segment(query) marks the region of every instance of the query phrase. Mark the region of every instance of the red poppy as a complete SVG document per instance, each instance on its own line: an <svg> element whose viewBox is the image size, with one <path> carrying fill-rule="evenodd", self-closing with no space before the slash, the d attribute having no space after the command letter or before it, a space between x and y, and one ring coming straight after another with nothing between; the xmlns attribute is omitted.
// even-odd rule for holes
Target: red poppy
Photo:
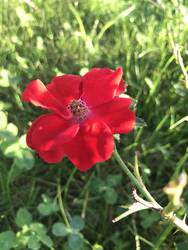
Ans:
<svg viewBox="0 0 188 250"><path fill-rule="evenodd" d="M130 132L134 128L135 120L135 113L129 109L131 102L130 98L123 98L119 96L124 92L124 82L122 79L123 69L118 67L115 71L108 68L94 68L87 73L83 77L75 75L66 75L54 77L49 85L45 85L39 80L35 80L28 84L22 95L22 100L26 102L30 102L35 105L50 110L49 114L42 115L33 122L27 133L27 145L38 152L39 156L45 161L49 163L56 163L62 160L66 155L76 167L82 171L85 171L92 167L95 163L102 162L110 158L112 154L114 146L113 134Z"/></svg>

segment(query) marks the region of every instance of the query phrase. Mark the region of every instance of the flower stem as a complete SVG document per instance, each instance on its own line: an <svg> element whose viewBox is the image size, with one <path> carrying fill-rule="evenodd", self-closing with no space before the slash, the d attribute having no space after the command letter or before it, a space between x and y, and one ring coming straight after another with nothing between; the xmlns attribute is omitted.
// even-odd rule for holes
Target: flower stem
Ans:
<svg viewBox="0 0 188 250"><path fill-rule="evenodd" d="M152 203L153 203L155 209L156 207L159 212L160 210L160 213L163 218L164 219L168 221L178 228L178 229L187 234L188 234L188 226L185 222L185 221L178 218L174 213L168 214L166 214L165 210L159 205L146 188L143 182L136 178L134 174L131 173L131 172L124 162L119 154L115 148L114 155L114 156L117 161L124 172L125 172L132 182L138 189L143 195L146 199Z"/></svg>
<svg viewBox="0 0 188 250"><path fill-rule="evenodd" d="M138 181L138 179L134 176L126 165L123 161L117 150L115 148L114 155L114 156L117 161L122 169L127 175L130 178L132 182L145 197L148 201L150 201L156 205L160 208L162 207L159 205L148 191L144 185L143 182Z"/></svg>
<svg viewBox="0 0 188 250"><path fill-rule="evenodd" d="M63 203L61 193L61 188L60 183L58 183L57 190L57 195L60 209L61 213L67 227L70 227L70 224L67 218Z"/></svg>
<svg viewBox="0 0 188 250"><path fill-rule="evenodd" d="M161 248L161 246L168 236L169 236L173 229L173 224L169 223L171 224L166 225L166 226L163 230L161 234L160 233L159 237L156 242L153 248L151 249L154 250L160 250Z"/></svg>

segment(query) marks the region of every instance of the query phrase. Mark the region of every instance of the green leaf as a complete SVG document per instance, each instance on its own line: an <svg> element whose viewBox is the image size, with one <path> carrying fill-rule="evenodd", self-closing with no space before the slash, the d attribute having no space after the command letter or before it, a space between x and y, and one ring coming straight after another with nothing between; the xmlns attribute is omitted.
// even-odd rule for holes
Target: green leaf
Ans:
<svg viewBox="0 0 188 250"><path fill-rule="evenodd" d="M188 248L188 241L184 242L182 242L177 244L177 250L187 250Z"/></svg>
<svg viewBox="0 0 188 250"><path fill-rule="evenodd" d="M59 208L56 202L51 200L52 199L48 200L45 204L45 202L39 204L37 208L37 209L41 215L46 216L47 216L53 213L58 211L59 209Z"/></svg>
<svg viewBox="0 0 188 250"><path fill-rule="evenodd" d="M17 136L18 132L18 129L16 125L12 123L8 123L7 128L6 128L8 132L9 132L13 135L11 136Z"/></svg>
<svg viewBox="0 0 188 250"><path fill-rule="evenodd" d="M108 187L105 192L104 195L105 200L107 204L112 205L116 203L118 195L117 197L117 193L113 188L109 187Z"/></svg>
<svg viewBox="0 0 188 250"><path fill-rule="evenodd" d="M113 135L115 140L117 140L117 142L120 142L120 134L115 134Z"/></svg>
<svg viewBox="0 0 188 250"><path fill-rule="evenodd" d="M20 25L24 27L30 26L29 25L34 19L33 15L31 13L27 13L23 7L20 6L15 9L16 13L20 20ZM20 64L22 65L21 62Z"/></svg>
<svg viewBox="0 0 188 250"><path fill-rule="evenodd" d="M94 193L98 193L103 192L105 185L105 181L98 177L94 177L91 181L90 186L92 192Z"/></svg>
<svg viewBox="0 0 188 250"><path fill-rule="evenodd" d="M122 179L122 175L120 174L109 174L107 177L107 185L111 187L115 187L121 184Z"/></svg>
<svg viewBox="0 0 188 250"><path fill-rule="evenodd" d="M178 82L179 83L175 83L172 85L176 94L178 94L180 96L185 97L187 92L186 84L185 86L182 84Z"/></svg>
<svg viewBox="0 0 188 250"><path fill-rule="evenodd" d="M20 146L23 148L27 148L26 138L26 134L23 134L19 139Z"/></svg>
<svg viewBox="0 0 188 250"><path fill-rule="evenodd" d="M9 102L0 101L0 110L7 110L12 107L12 104Z"/></svg>
<svg viewBox="0 0 188 250"><path fill-rule="evenodd" d="M35 235L31 235L28 242L28 248L34 250L36 250L40 249L41 244L40 243L38 237Z"/></svg>
<svg viewBox="0 0 188 250"><path fill-rule="evenodd" d="M5 87L5 88L10 86L9 81L9 71L8 71L4 69L0 71L0 87Z"/></svg>
<svg viewBox="0 0 188 250"><path fill-rule="evenodd" d="M66 242L63 246L63 248L61 249L66 250L72 250L72 248L70 248L69 244L68 246L68 242Z"/></svg>
<svg viewBox="0 0 188 250"><path fill-rule="evenodd" d="M58 205L57 204L56 200L52 200L51 198L44 194L42 196L43 202L40 203L37 208L40 214L44 216L47 216L58 211L59 209Z"/></svg>
<svg viewBox="0 0 188 250"><path fill-rule="evenodd" d="M15 243L16 237L14 232L12 231L7 231L0 233L0 249L3 250L8 250L12 248Z"/></svg>
<svg viewBox="0 0 188 250"><path fill-rule="evenodd" d="M49 236L47 235L40 236L40 234L38 237L41 242L45 245L50 248L53 247L53 242Z"/></svg>
<svg viewBox="0 0 188 250"><path fill-rule="evenodd" d="M70 230L70 229L66 227L66 225L60 222L58 222L54 224L52 228L52 233L56 236L61 236L59 237L64 236L65 236L69 234Z"/></svg>
<svg viewBox="0 0 188 250"><path fill-rule="evenodd" d="M103 247L100 245L96 243L92 248L92 250L103 250Z"/></svg>
<svg viewBox="0 0 188 250"><path fill-rule="evenodd" d="M0 129L5 129L7 125L7 118L6 114L2 111L0 111Z"/></svg>
<svg viewBox="0 0 188 250"><path fill-rule="evenodd" d="M71 249L76 250L74 249L78 250L82 248L84 244L84 240L82 235L80 234L70 234L68 238L68 244Z"/></svg>
<svg viewBox="0 0 188 250"><path fill-rule="evenodd" d="M39 223L32 223L30 227L31 229L31 231L35 232L38 236L42 236L46 234L47 231L45 226L43 224Z"/></svg>
<svg viewBox="0 0 188 250"><path fill-rule="evenodd" d="M183 201L184 205L183 203L185 210L186 214L188 214L188 191L185 191L183 194L183 199L184 203Z"/></svg>
<svg viewBox="0 0 188 250"><path fill-rule="evenodd" d="M34 163L34 157L30 150L26 148L21 148L17 153L16 155L15 162L14 162L17 167L21 169L29 170L33 167Z"/></svg>
<svg viewBox="0 0 188 250"><path fill-rule="evenodd" d="M30 212L25 208L20 208L17 213L16 216L16 224L20 227L24 226L25 225L30 225L32 222L32 216Z"/></svg>
<svg viewBox="0 0 188 250"><path fill-rule="evenodd" d="M46 234L47 231L45 226L43 224L39 223L32 223L30 227L31 231L35 232L37 236L37 237L42 243L50 248L53 246L53 242L49 236L47 235Z"/></svg>
<svg viewBox="0 0 188 250"><path fill-rule="evenodd" d="M21 234L17 233L19 234L16 236L16 245L17 245L25 246L25 248L28 243L30 236L28 235ZM29 227L28 226L24 226L24 231L25 229L25 227Z"/></svg>
<svg viewBox="0 0 188 250"><path fill-rule="evenodd" d="M140 128L145 127L147 126L146 121L145 123L144 119L137 117L136 118L136 128Z"/></svg>
<svg viewBox="0 0 188 250"><path fill-rule="evenodd" d="M81 76L82 76L88 72L90 70L88 68L84 67L82 68L81 68L80 72L79 72Z"/></svg>
<svg viewBox="0 0 188 250"><path fill-rule="evenodd" d="M2 130L0 130L0 139L3 139L8 140L12 139L16 140L15 136L11 133L13 132L11 132L6 129Z"/></svg>
<svg viewBox="0 0 188 250"><path fill-rule="evenodd" d="M3 128L0 128L0 136L2 139L9 140L9 139L16 140L15 136L16 137L18 133L18 128L13 123L9 123L6 128L2 129ZM1 124L0 126L1 127Z"/></svg>
<svg viewBox="0 0 188 250"><path fill-rule="evenodd" d="M37 208L37 209L41 215L46 216L50 215L52 211L51 204L40 203Z"/></svg>
<svg viewBox="0 0 188 250"><path fill-rule="evenodd" d="M15 157L18 152L19 152L20 148L19 144L17 139L11 139L9 140L3 141L1 144L1 149L3 152L3 154L7 157L11 157L9 158Z"/></svg>
<svg viewBox="0 0 188 250"><path fill-rule="evenodd" d="M71 223L70 223L72 228L78 231L80 231L84 228L85 224L84 220L79 216L76 215L72 217Z"/></svg>
<svg viewBox="0 0 188 250"><path fill-rule="evenodd" d="M146 211L142 211L141 213L140 211L140 215L142 218L141 224L144 229L150 228L152 225L154 223L158 221L159 221L160 217L160 215L156 213Z"/></svg>

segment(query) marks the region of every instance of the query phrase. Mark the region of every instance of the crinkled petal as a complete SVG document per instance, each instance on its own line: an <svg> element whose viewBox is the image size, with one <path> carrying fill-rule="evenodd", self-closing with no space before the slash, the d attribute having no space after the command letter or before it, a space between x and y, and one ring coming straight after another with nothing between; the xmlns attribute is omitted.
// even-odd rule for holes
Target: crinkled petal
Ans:
<svg viewBox="0 0 188 250"><path fill-rule="evenodd" d="M54 150L44 151L39 151L38 153L39 155L45 162L50 163L56 163L60 162L63 158L64 156L64 152L62 148L63 147L59 147Z"/></svg>
<svg viewBox="0 0 188 250"><path fill-rule="evenodd" d="M121 82L123 72L122 68L118 68L114 71L110 69L106 68L94 68L84 75L82 79L83 85L83 90L82 97L81 97L90 107L94 107L110 101L111 100L118 94L122 91L122 85L121 88L120 92L119 89L119 85Z"/></svg>
<svg viewBox="0 0 188 250"><path fill-rule="evenodd" d="M31 102L33 105L38 106L43 108L48 109L62 116L66 116L64 117L70 116L70 115L67 109L61 105L58 101L48 90L45 85L41 81L37 79L38 80L34 80L27 85L26 88L22 94L22 100L26 102Z"/></svg>
<svg viewBox="0 0 188 250"><path fill-rule="evenodd" d="M114 141L112 133L109 127L105 123L97 121L91 121L91 120L82 124L78 133L74 139L67 143L63 145L63 148L65 153L71 161L78 169L82 171L86 171L94 165L95 163L102 162L109 159L112 154L114 146Z"/></svg>
<svg viewBox="0 0 188 250"><path fill-rule="evenodd" d="M111 129L113 133L113 134L118 133L127 133L134 129L135 123L135 114L129 107L131 103L132 102L130 98L117 98L119 97L115 98L111 101L107 103L103 104L92 109L92 114L95 118L100 120L106 123Z"/></svg>
<svg viewBox="0 0 188 250"><path fill-rule="evenodd" d="M80 94L81 88L81 77L77 75L76 75L66 74L68 75L58 76L53 78L50 84L47 85L47 87L51 94L52 94L58 99L60 103L67 104L72 100L75 99L79 99L81 92Z"/></svg>
<svg viewBox="0 0 188 250"><path fill-rule="evenodd" d="M43 115L34 121L32 125L29 129L26 137L27 145L37 151L46 151L53 150L74 138L77 133L79 129L79 125L75 123L71 120L65 120L60 117L60 116L53 114L46 114L48 115Z"/></svg>

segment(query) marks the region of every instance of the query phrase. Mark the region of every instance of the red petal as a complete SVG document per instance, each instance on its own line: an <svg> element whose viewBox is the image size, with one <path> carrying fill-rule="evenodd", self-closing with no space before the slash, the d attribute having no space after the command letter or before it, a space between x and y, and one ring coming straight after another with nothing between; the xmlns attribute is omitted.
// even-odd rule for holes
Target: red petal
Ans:
<svg viewBox="0 0 188 250"><path fill-rule="evenodd" d="M87 171L93 165L98 162L102 162L110 158L112 154L114 146L114 142L111 130L109 128L106 124L96 121L88 121L82 124L78 133L74 139L67 143L63 145L64 152L75 166L82 171Z"/></svg>
<svg viewBox="0 0 188 250"><path fill-rule="evenodd" d="M121 80L115 95L118 96L121 94L123 94L125 91L125 84L123 80Z"/></svg>
<svg viewBox="0 0 188 250"><path fill-rule="evenodd" d="M25 90L22 94L22 100L26 102L31 102L33 105L48 109L54 112L63 116L63 115L68 116L69 113L62 106L55 97L51 94L43 83L39 80L34 80L27 85Z"/></svg>
<svg viewBox="0 0 188 250"><path fill-rule="evenodd" d="M60 162L63 158L64 157L64 153L62 149L62 147L60 147L54 150L46 151L40 151L38 152L40 157L46 162L49 163L56 163Z"/></svg>
<svg viewBox="0 0 188 250"><path fill-rule="evenodd" d="M65 104L69 103L71 100L75 99L79 99L80 95L81 79L81 77L76 75L65 75L61 76L58 76L53 78L51 83L47 85L48 90L62 103Z"/></svg>
<svg viewBox="0 0 188 250"><path fill-rule="evenodd" d="M98 119L106 123L111 129L113 133L127 133L131 131L134 128L135 124L135 112L131 111L129 107L131 103L132 102L130 98L117 98L119 97L115 98L111 101L102 105L96 107L92 109L93 116L97 119Z"/></svg>
<svg viewBox="0 0 188 250"><path fill-rule="evenodd" d="M106 68L94 68L83 76L82 80L83 82L83 91L82 98L90 107L94 107L104 103L108 102L113 99L114 95L115 97L120 84L123 72L122 68L118 68L114 71L110 69Z"/></svg>
<svg viewBox="0 0 188 250"><path fill-rule="evenodd" d="M77 133L79 129L79 125L70 120L65 120L58 116L54 114L49 114L41 116L39 118L34 121L32 125L29 129L27 134L27 138L26 138L28 146L38 151L44 151L55 150L56 148L72 139Z"/></svg>

